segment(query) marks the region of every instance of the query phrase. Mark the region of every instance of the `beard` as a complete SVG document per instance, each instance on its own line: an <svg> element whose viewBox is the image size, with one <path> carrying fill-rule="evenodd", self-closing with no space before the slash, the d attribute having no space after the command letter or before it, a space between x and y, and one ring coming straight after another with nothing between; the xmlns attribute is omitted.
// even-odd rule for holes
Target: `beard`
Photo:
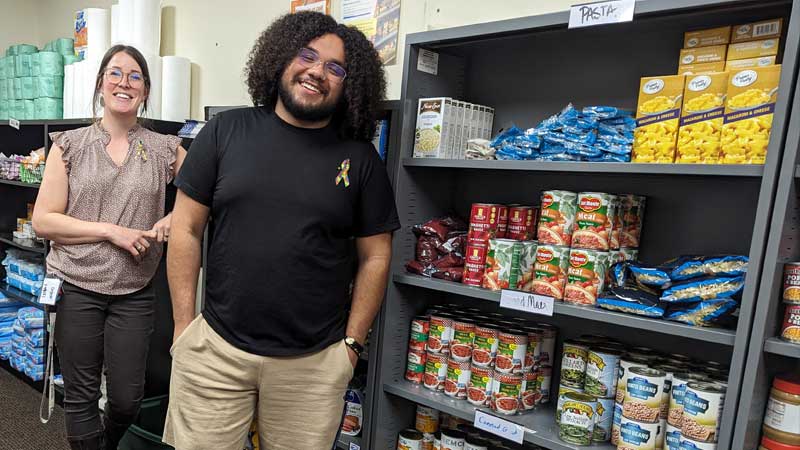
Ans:
<svg viewBox="0 0 800 450"><path fill-rule="evenodd" d="M331 99L325 100L318 105L312 106L301 105L293 96L290 89L282 79L278 86L278 91L279 97L287 111L298 120L312 122L316 122L328 119L332 117L336 111L338 106L338 99Z"/></svg>

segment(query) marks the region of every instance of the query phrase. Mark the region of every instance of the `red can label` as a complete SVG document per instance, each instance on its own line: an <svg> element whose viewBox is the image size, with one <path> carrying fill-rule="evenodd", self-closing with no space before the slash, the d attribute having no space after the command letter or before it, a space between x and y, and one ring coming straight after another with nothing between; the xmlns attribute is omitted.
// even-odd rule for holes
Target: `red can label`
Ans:
<svg viewBox="0 0 800 450"><path fill-rule="evenodd" d="M428 318L420 317L416 317L412 320L409 341L409 350L420 352L424 352L426 349L426 344L428 339L430 323Z"/></svg>
<svg viewBox="0 0 800 450"><path fill-rule="evenodd" d="M541 356L541 353L544 335L543 330L538 330L528 329L528 341L524 364L523 365L523 372L529 372L535 369Z"/></svg>
<svg viewBox="0 0 800 450"><path fill-rule="evenodd" d="M494 372L491 368L479 367L474 365L471 367L470 382L467 391L467 398L469 402L477 406L489 406L491 398Z"/></svg>
<svg viewBox="0 0 800 450"><path fill-rule="evenodd" d="M486 257L488 252L488 241L486 245L477 245L471 241L466 248L465 257L464 274L462 279L462 283L467 285L480 287L482 283L485 270Z"/></svg>
<svg viewBox="0 0 800 450"><path fill-rule="evenodd" d="M469 384L471 371L470 370L471 367L470 362L459 362L451 358L448 362L444 391L446 395L461 399L467 398L467 388Z"/></svg>
<svg viewBox="0 0 800 450"><path fill-rule="evenodd" d="M440 316L431 316L430 321L430 328L427 343L427 350L433 353L440 353L445 354L449 353L449 346L453 332L452 325L453 321L449 318Z"/></svg>
<svg viewBox="0 0 800 450"><path fill-rule="evenodd" d="M499 205L498 210L499 217L498 224L497 238L506 238L508 231L509 211L508 207L503 205Z"/></svg>
<svg viewBox="0 0 800 450"><path fill-rule="evenodd" d="M444 384L447 372L447 363L448 359L446 355L434 354L429 352L427 356L423 381L425 387L432 390L444 390Z"/></svg>
<svg viewBox="0 0 800 450"><path fill-rule="evenodd" d="M453 336L450 342L450 352L451 356L455 361L462 362L470 362L472 357L472 347L475 334L475 324L473 323L458 321L453 321Z"/></svg>
<svg viewBox="0 0 800 450"><path fill-rule="evenodd" d="M540 390L538 370L524 373L520 393L520 402L519 407L523 410L531 410L535 409L535 405L539 402Z"/></svg>
<svg viewBox="0 0 800 450"><path fill-rule="evenodd" d="M425 366L427 360L427 356L425 352L418 352L409 350L408 354L407 363L407 367L405 379L415 384L421 384L424 378Z"/></svg>
<svg viewBox="0 0 800 450"><path fill-rule="evenodd" d="M475 328L475 337L473 341L473 345L472 362L474 366L483 367L492 367L494 364L498 346L498 330L494 328L479 326Z"/></svg>
<svg viewBox="0 0 800 450"><path fill-rule="evenodd" d="M498 233L500 217L500 205L492 204L477 203L472 205L471 211L468 237L480 239L486 241L491 238L496 238Z"/></svg>
<svg viewBox="0 0 800 450"><path fill-rule="evenodd" d="M796 262L784 264L783 302L791 304L800 304L800 263Z"/></svg>
<svg viewBox="0 0 800 450"><path fill-rule="evenodd" d="M521 373L523 364L527 350L527 344L528 338L527 333L515 330L505 333L501 332L498 336L498 347L495 365L495 370L500 373Z"/></svg>
<svg viewBox="0 0 800 450"><path fill-rule="evenodd" d="M499 413L507 415L513 415L517 413L519 409L519 401L522 382L522 374L502 374L495 372L493 387L493 393L491 403L491 409Z"/></svg>
<svg viewBox="0 0 800 450"><path fill-rule="evenodd" d="M536 236L536 217L537 209L529 206L514 206L509 208L508 229L507 238L522 241L534 240Z"/></svg>
<svg viewBox="0 0 800 450"><path fill-rule="evenodd" d="M800 305L787 304L781 334L782 339L791 342L800 344Z"/></svg>

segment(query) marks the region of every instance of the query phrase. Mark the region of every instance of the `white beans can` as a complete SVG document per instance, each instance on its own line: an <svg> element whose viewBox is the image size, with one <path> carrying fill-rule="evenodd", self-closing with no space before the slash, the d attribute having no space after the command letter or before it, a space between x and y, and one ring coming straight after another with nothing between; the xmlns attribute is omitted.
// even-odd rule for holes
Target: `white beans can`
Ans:
<svg viewBox="0 0 800 450"><path fill-rule="evenodd" d="M682 435L679 450L717 450L717 443L695 441Z"/></svg>
<svg viewBox="0 0 800 450"><path fill-rule="evenodd" d="M655 450L657 437L660 426L659 422L653 423L645 423L629 419L623 416L621 421L619 442L618 443L618 448L622 448L634 450Z"/></svg>
<svg viewBox="0 0 800 450"><path fill-rule="evenodd" d="M679 428L673 426L668 423L665 430L665 450L680 450L681 433Z"/></svg>
<svg viewBox="0 0 800 450"><path fill-rule="evenodd" d="M627 382L629 375L629 370L633 367L640 367L649 365L646 360L639 358L634 358L629 355L620 359L619 366L616 393L616 403L623 403L626 390Z"/></svg>
<svg viewBox="0 0 800 450"><path fill-rule="evenodd" d="M718 384L701 382L689 382L683 400L684 410L681 431L684 437L695 441L711 443L716 442L718 438L720 422L725 396L725 389Z"/></svg>
<svg viewBox="0 0 800 450"><path fill-rule="evenodd" d="M631 367L630 374L626 386L626 391L623 403L623 415L629 419L641 422L654 423L658 425L666 377L665 372L658 370L645 367Z"/></svg>
<svg viewBox="0 0 800 450"><path fill-rule="evenodd" d="M622 416L622 404L615 402L614 407L613 419L612 423L610 441L612 445L616 447L619 443L620 431Z"/></svg>

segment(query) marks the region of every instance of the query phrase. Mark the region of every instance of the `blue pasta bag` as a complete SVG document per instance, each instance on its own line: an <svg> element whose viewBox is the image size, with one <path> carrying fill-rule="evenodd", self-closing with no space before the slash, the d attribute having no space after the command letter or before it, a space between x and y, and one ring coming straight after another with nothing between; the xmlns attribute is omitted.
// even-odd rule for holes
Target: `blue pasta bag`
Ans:
<svg viewBox="0 0 800 450"><path fill-rule="evenodd" d="M664 308L660 305L658 295L650 291L636 287L626 286L620 287L611 287L607 290L597 299L597 303L600 308L609 310L629 313L649 317L662 317L665 312Z"/></svg>
<svg viewBox="0 0 800 450"><path fill-rule="evenodd" d="M631 158L630 154L621 155L619 154L607 153L603 152L602 154L596 157L591 158L587 158L588 161L595 162L630 162Z"/></svg>
<svg viewBox="0 0 800 450"><path fill-rule="evenodd" d="M711 277L700 279L691 280L680 284L673 285L662 293L661 300L666 302L675 303L699 302L700 301L721 298L734 297L742 291L744 284L744 276L737 277Z"/></svg>
<svg viewBox="0 0 800 450"><path fill-rule="evenodd" d="M628 265L627 261L622 261L612 265L608 272L609 276L609 287L621 287L627 284L628 278Z"/></svg>
<svg viewBox="0 0 800 450"><path fill-rule="evenodd" d="M45 335L44 328L36 328L29 330L26 334L26 345L37 348L45 346Z"/></svg>
<svg viewBox="0 0 800 450"><path fill-rule="evenodd" d="M609 106L590 106L583 108L582 113L588 115L594 115L601 119L611 119L623 116L630 116L632 112Z"/></svg>
<svg viewBox="0 0 800 450"><path fill-rule="evenodd" d="M634 130L636 127L636 121L632 116L624 115L609 119L604 119L600 120L600 123L617 128L629 130Z"/></svg>
<svg viewBox="0 0 800 450"><path fill-rule="evenodd" d="M666 263L665 265L672 269L669 276L674 280L678 281L707 276L741 276L746 274L749 260L748 256L738 255L721 255L717 256L682 256Z"/></svg>
<svg viewBox="0 0 800 450"><path fill-rule="evenodd" d="M583 144L587 145L591 145L595 143L597 139L597 134L593 131L588 132L581 130L576 127L564 127L564 138L568 141L575 143Z"/></svg>
<svg viewBox="0 0 800 450"><path fill-rule="evenodd" d="M602 155L602 151L592 146L566 141L564 147L569 154L580 157L584 158L588 158L597 157Z"/></svg>
<svg viewBox="0 0 800 450"><path fill-rule="evenodd" d="M505 142L512 138L524 134L521 130L515 126L513 126L508 129L502 131L492 139L489 145L494 148L498 148Z"/></svg>
<svg viewBox="0 0 800 450"><path fill-rule="evenodd" d="M667 272L658 268L646 267L637 262L630 262L628 267L633 277L639 284L660 289L665 289L671 285L671 280Z"/></svg>
<svg viewBox="0 0 800 450"><path fill-rule="evenodd" d="M520 149L512 145L502 145L495 153L495 157L499 160L522 160L523 158L520 154Z"/></svg>
<svg viewBox="0 0 800 450"><path fill-rule="evenodd" d="M691 325L704 327L716 325L730 319L738 304L736 300L729 298L716 298L692 303L671 305L665 315L666 319Z"/></svg>
<svg viewBox="0 0 800 450"><path fill-rule="evenodd" d="M27 330L29 329L42 328L44 327L44 311L41 310L34 307L28 307L19 309L18 318L23 327Z"/></svg>
<svg viewBox="0 0 800 450"><path fill-rule="evenodd" d="M581 158L570 154L562 150L562 152L556 153L548 153L542 152L538 159L544 161L564 161L569 162L580 161Z"/></svg>
<svg viewBox="0 0 800 450"><path fill-rule="evenodd" d="M632 144L617 144L609 142L601 138L600 137L594 146L600 150L604 152L613 154L618 155L629 155L632 151Z"/></svg>

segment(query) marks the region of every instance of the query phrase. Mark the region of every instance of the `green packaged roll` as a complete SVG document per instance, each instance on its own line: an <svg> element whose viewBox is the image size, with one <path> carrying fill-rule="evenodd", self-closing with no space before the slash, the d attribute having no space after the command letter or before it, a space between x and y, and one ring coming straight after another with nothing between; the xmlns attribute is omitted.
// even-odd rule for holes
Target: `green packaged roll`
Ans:
<svg viewBox="0 0 800 450"><path fill-rule="evenodd" d="M6 72L6 57L2 56L4 57L0 57L0 80L4 80L7 79Z"/></svg>
<svg viewBox="0 0 800 450"><path fill-rule="evenodd" d="M7 47L5 54L7 56L16 56L17 54L17 49L15 45L14 45Z"/></svg>
<svg viewBox="0 0 800 450"><path fill-rule="evenodd" d="M13 99L17 100L21 100L23 98L22 95L22 79L20 78L14 78L13 85L13 96L12 94Z"/></svg>
<svg viewBox="0 0 800 450"><path fill-rule="evenodd" d="M38 48L34 45L26 44L20 44L16 46L17 48L17 55L21 55L32 54L38 52Z"/></svg>
<svg viewBox="0 0 800 450"><path fill-rule="evenodd" d="M63 103L61 99L49 98L39 98L34 101L35 110L34 113L37 119L51 120L54 119L61 119L63 115Z"/></svg>
<svg viewBox="0 0 800 450"><path fill-rule="evenodd" d="M71 64L81 61L80 57L77 56L73 54L63 56L65 66Z"/></svg>
<svg viewBox="0 0 800 450"><path fill-rule="evenodd" d="M34 98L40 98L44 97L51 98L63 98L63 77L59 76L43 76L39 77L34 77L34 81L33 85L34 89Z"/></svg>
<svg viewBox="0 0 800 450"><path fill-rule="evenodd" d="M21 99L28 100L32 100L36 97L34 89L34 77L22 77L18 79L22 80L21 81Z"/></svg>
<svg viewBox="0 0 800 450"><path fill-rule="evenodd" d="M15 100L13 104L13 111L11 108L9 111L10 118L14 118L18 120L24 120L25 115L24 100Z"/></svg>
<svg viewBox="0 0 800 450"><path fill-rule="evenodd" d="M15 98L14 91L14 79L7 79L7 86L6 99L11 100Z"/></svg>
<svg viewBox="0 0 800 450"><path fill-rule="evenodd" d="M23 100L24 120L33 120L37 118L35 114L35 107L34 100Z"/></svg>
<svg viewBox="0 0 800 450"><path fill-rule="evenodd" d="M74 39L68 38L60 38L53 41L53 51L57 52L63 56L74 55Z"/></svg>
<svg viewBox="0 0 800 450"><path fill-rule="evenodd" d="M6 59L6 78L8 79L12 79L16 77L15 62L15 56L7 56Z"/></svg>
<svg viewBox="0 0 800 450"><path fill-rule="evenodd" d="M31 54L22 54L15 56L15 73L17 77L31 77Z"/></svg>
<svg viewBox="0 0 800 450"><path fill-rule="evenodd" d="M64 72L64 58L60 53L52 52L41 52L37 54L38 58L38 62L40 67L39 71L41 76L63 76Z"/></svg>
<svg viewBox="0 0 800 450"><path fill-rule="evenodd" d="M51 51L49 52L55 51L54 46L54 41L53 41L46 43L44 47L40 50L43 51Z"/></svg>
<svg viewBox="0 0 800 450"><path fill-rule="evenodd" d="M8 90L7 86L8 84L8 80L4 79L0 79L0 101L7 100L8 100Z"/></svg>
<svg viewBox="0 0 800 450"><path fill-rule="evenodd" d="M6 100L0 100L0 120L8 120L8 101Z"/></svg>
<svg viewBox="0 0 800 450"><path fill-rule="evenodd" d="M36 53L31 55L30 54L31 60L31 76L38 76L41 74L40 71L41 64L40 63L40 54L42 53Z"/></svg>

